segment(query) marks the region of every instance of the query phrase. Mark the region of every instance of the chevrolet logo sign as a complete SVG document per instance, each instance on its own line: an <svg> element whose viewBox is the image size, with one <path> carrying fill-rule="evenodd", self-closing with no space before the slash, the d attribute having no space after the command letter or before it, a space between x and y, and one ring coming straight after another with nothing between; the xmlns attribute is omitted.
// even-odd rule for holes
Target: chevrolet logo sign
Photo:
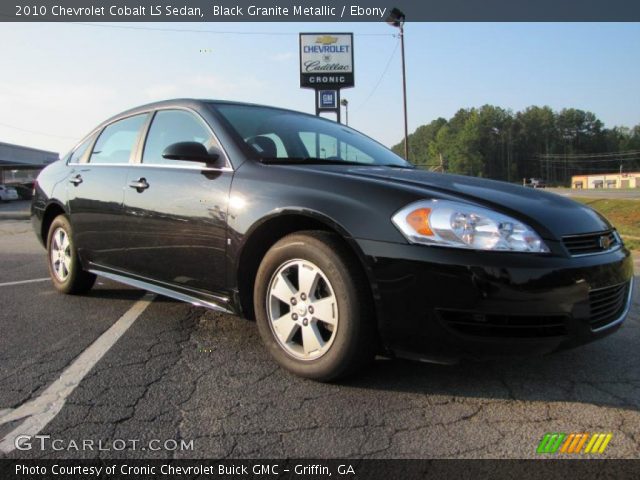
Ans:
<svg viewBox="0 0 640 480"><path fill-rule="evenodd" d="M328 35L325 35L323 36L317 37L315 43L325 45L330 45L332 44L337 43L338 39L339 38Z"/></svg>

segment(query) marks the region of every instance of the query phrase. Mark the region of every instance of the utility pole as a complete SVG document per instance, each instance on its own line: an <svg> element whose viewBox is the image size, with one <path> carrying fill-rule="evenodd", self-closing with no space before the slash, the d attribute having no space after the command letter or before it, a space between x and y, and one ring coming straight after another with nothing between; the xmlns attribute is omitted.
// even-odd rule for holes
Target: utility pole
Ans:
<svg viewBox="0 0 640 480"><path fill-rule="evenodd" d="M408 129L407 101L406 78L405 54L404 37L404 32L405 14L397 8L393 8L385 21L390 25L399 29L399 33L401 45L402 76L403 90L404 129L404 150L405 158L408 162L409 160Z"/></svg>
<svg viewBox="0 0 640 480"><path fill-rule="evenodd" d="M405 159L409 161L408 129L407 99L406 78L405 56L404 35L404 19L399 28L401 45L402 72L403 86L403 99L404 121L404 134L405 140L404 145Z"/></svg>

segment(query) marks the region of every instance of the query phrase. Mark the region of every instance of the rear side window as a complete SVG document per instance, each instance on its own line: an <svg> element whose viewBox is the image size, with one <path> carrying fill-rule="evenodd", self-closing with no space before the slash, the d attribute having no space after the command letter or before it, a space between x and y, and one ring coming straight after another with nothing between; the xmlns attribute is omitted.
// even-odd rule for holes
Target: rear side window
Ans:
<svg viewBox="0 0 640 480"><path fill-rule="evenodd" d="M113 123L105 128L100 135L95 145L92 153L89 162L93 164L124 164L128 163L132 150L135 148L140 130L146 119L147 114L143 114L130 117Z"/></svg>
<svg viewBox="0 0 640 480"><path fill-rule="evenodd" d="M94 139L94 136L92 136L86 140L80 145L74 151L69 159L69 163L80 163L85 154L92 143Z"/></svg>
<svg viewBox="0 0 640 480"><path fill-rule="evenodd" d="M207 149L213 145L217 145L211 133L201 120L191 113L183 110L162 110L155 113L145 144L142 162L144 164L161 164L186 166L195 165L201 166L202 162L193 162L178 160L163 159L162 154L166 147L172 144L180 142L197 142L203 144Z"/></svg>

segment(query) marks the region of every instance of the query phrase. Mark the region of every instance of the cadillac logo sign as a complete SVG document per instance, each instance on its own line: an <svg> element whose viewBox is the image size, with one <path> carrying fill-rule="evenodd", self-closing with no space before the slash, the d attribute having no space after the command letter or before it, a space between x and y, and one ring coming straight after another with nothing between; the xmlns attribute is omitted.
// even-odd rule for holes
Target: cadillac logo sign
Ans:
<svg viewBox="0 0 640 480"><path fill-rule="evenodd" d="M353 34L349 33L300 33L300 86L308 88L329 88L338 89L354 86L353 56Z"/></svg>

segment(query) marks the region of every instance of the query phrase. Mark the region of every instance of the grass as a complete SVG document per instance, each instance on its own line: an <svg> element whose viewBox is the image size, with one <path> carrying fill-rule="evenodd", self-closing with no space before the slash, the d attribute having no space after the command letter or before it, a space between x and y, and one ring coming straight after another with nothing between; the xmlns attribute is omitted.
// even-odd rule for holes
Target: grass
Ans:
<svg viewBox="0 0 640 480"><path fill-rule="evenodd" d="M623 238L626 246L632 250L640 250L640 200L630 199L605 199L578 197L571 197L575 200L588 205L596 210L606 217L617 229Z"/></svg>

